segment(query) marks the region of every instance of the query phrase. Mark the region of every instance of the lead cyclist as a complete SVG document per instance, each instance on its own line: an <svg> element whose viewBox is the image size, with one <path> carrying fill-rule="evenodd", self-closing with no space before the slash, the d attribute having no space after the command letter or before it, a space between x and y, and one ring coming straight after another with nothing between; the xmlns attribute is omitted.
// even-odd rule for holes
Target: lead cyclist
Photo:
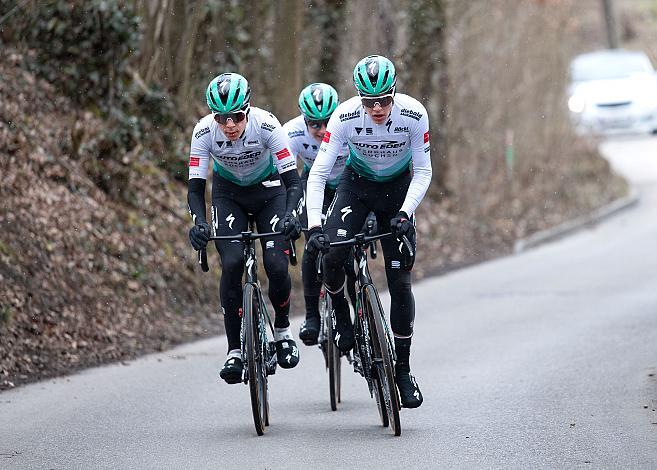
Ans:
<svg viewBox="0 0 657 470"><path fill-rule="evenodd" d="M291 331L289 320L291 282L288 270L289 239L297 239L301 233L301 225L294 213L303 193L296 167L295 157L290 150L287 136L276 117L267 111L250 105L250 88L246 79L237 73L224 73L214 78L207 87L206 100L211 112L199 121L194 129L190 149L188 199L189 210L195 224L188 233L193 248L199 250L206 247L212 232L218 235L236 235L248 229L248 216L253 215L259 232L271 232L283 230L285 234L261 240L264 265L269 282L269 296L275 311L274 334L278 364L285 369L295 367L299 360L299 353ZM228 346L228 355L219 376L228 383L241 383L243 367L240 345L240 309L242 305L242 278L244 267L241 244L228 241L214 241L222 262L220 293ZM206 218L205 189L210 158L213 164L212 199L212 228Z"/></svg>
<svg viewBox="0 0 657 470"><path fill-rule="evenodd" d="M405 235L415 247L416 237L413 215L428 189L432 174L427 111L422 104L410 96L395 92L396 74L393 63L383 56L371 55L360 60L354 69L353 80L359 95L340 104L329 121L325 135L307 182L307 203L309 232L307 247L308 252L328 251L324 259L324 280L335 310L336 332L333 339L338 348L345 352L354 347L353 327L344 290L344 260L349 254L349 247L328 249L328 242L350 238L360 230L369 212L374 211L379 228L389 226L396 238L386 238L381 240L391 301L390 320L396 352L395 376L402 404L405 408L417 408L423 403L423 396L410 368L410 352L415 314L414 299L411 289L411 271L414 261L399 241ZM349 148L349 159L338 186L336 195L329 209L324 227L321 223L322 205L326 184L334 164L346 141Z"/></svg>

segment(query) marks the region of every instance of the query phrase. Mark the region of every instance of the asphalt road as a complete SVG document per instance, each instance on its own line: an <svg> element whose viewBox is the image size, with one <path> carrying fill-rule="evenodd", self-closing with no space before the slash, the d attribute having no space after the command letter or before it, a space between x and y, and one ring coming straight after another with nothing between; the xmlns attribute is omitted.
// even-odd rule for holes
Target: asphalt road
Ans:
<svg viewBox="0 0 657 470"><path fill-rule="evenodd" d="M642 198L639 204L599 225L539 248L416 284L417 317L412 362L426 401L420 409L402 411L402 437L396 438L380 426L374 401L369 397L364 380L349 371L344 372L343 401L337 412L330 412L327 379L318 349L302 347L300 367L271 377L271 425L264 437L257 437L253 427L247 386L218 383L217 372L224 358L225 337L204 341L125 364L89 370L73 376L31 385L0 394L0 469L144 469L445 468L657 468L657 139L612 141L602 147L615 166L635 182Z"/></svg>

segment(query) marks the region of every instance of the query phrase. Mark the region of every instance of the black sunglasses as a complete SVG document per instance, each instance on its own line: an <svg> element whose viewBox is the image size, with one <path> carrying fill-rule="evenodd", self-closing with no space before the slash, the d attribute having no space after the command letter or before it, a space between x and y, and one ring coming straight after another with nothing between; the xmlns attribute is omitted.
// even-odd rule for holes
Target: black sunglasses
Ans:
<svg viewBox="0 0 657 470"><path fill-rule="evenodd" d="M389 94L376 97L365 97L361 96L361 101L363 106L367 108L374 108L377 103L382 107L386 107L390 105L393 101L393 94Z"/></svg>
<svg viewBox="0 0 657 470"><path fill-rule="evenodd" d="M218 123L223 125L227 124L228 120L232 120L235 124L240 122L246 119L247 113L246 111L238 111L230 113L222 114L214 114L214 118Z"/></svg>
<svg viewBox="0 0 657 470"><path fill-rule="evenodd" d="M306 124L310 127L316 130L320 130L322 126L326 127L329 121L329 119L317 120L310 120L306 119Z"/></svg>

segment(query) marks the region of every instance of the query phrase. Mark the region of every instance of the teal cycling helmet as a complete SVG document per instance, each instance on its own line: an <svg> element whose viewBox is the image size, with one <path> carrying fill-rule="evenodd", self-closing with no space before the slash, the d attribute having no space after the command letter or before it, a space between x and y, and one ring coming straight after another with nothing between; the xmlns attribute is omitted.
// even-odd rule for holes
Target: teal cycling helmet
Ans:
<svg viewBox="0 0 657 470"><path fill-rule="evenodd" d="M224 73L214 78L207 87L206 94L206 99L208 106L213 113L224 114L244 110L249 106L250 100L250 88L248 82L243 76L236 73Z"/></svg>
<svg viewBox="0 0 657 470"><path fill-rule="evenodd" d="M298 104L301 112L307 120L325 120L329 118L339 103L338 95L335 89L330 85L323 83L313 83L304 88L299 95Z"/></svg>
<svg viewBox="0 0 657 470"><path fill-rule="evenodd" d="M393 92L396 84L396 74L394 66L390 60L385 57L377 55L371 55L364 58L358 62L354 69L353 76L354 84L360 96L378 96Z"/></svg>

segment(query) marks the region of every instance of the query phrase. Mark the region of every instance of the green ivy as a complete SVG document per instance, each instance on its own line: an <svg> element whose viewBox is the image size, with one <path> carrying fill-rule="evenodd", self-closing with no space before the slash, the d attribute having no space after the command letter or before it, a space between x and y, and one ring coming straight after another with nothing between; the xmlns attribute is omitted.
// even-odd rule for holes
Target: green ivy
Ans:
<svg viewBox="0 0 657 470"><path fill-rule="evenodd" d="M120 95L119 82L132 55L136 53L140 40L140 21L131 5L115 0L90 0L83 2L73 2L61 0L50 0L31 5L27 4L23 13L27 24L14 34L36 52L38 60L34 62L35 71L81 104L95 103L105 112L113 105Z"/></svg>

